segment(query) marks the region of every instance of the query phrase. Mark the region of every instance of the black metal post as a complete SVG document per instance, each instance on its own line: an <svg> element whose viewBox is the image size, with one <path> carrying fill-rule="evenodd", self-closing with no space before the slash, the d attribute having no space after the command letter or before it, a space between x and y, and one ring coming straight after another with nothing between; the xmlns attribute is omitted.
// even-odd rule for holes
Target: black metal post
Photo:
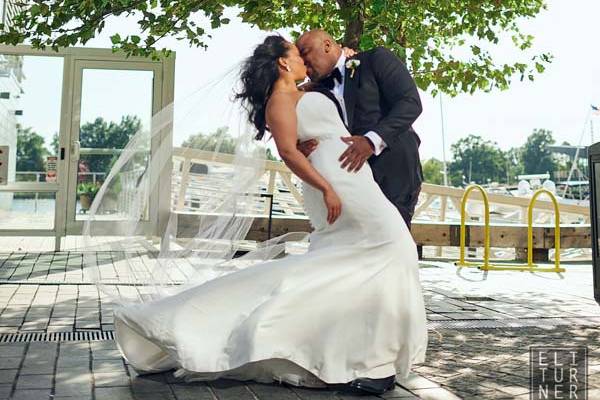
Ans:
<svg viewBox="0 0 600 400"><path fill-rule="evenodd" d="M593 261L594 298L600 305L600 244L598 236L600 231L599 210L600 204L598 203L600 195L598 192L600 189L600 142L592 145L588 148L589 187L590 187L589 193L590 209L590 221L592 237L592 241L591 245Z"/></svg>
<svg viewBox="0 0 600 400"><path fill-rule="evenodd" d="M268 236L267 240L271 239L272 229L272 220L273 202L273 198L274 198L273 194L265 193L264 193L259 196L264 197L268 197L269 199L269 208L268 229Z"/></svg>

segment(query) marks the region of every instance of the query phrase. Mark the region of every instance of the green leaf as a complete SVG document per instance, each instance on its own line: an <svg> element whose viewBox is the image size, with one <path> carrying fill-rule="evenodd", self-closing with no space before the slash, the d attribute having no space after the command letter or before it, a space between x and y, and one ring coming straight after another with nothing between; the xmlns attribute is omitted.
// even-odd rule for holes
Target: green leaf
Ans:
<svg viewBox="0 0 600 400"><path fill-rule="evenodd" d="M121 42L121 37L118 33L113 35L110 38L113 45L115 45Z"/></svg>
<svg viewBox="0 0 600 400"><path fill-rule="evenodd" d="M39 5L35 4L31 6L29 10L31 17L33 18L37 16L41 13L41 9Z"/></svg>
<svg viewBox="0 0 600 400"><path fill-rule="evenodd" d="M540 63L536 63L535 66L538 73L543 73L545 71L545 67L544 65Z"/></svg>
<svg viewBox="0 0 600 400"><path fill-rule="evenodd" d="M129 0L37 0L26 4L13 18L8 32L0 33L0 43L16 45L27 41L34 46L67 47L85 43L103 30L105 17L124 14L132 20L137 17L137 31L110 36L114 51L121 49L127 56L164 57L169 53L155 47L158 39L168 36L178 41L183 39L192 46L206 48L206 39L218 34L217 28L230 23L230 12L244 22L264 30L288 29L294 38L307 29L321 28L329 32L334 39L361 50L366 50L376 46L384 46L394 52L409 67L420 89L446 93L450 95L509 88L511 78L532 79L544 72L553 57L546 53L538 54L526 63L519 62L525 51L530 51L535 39L519 27L536 16L546 7L542 0L516 0L480 2L474 0L424 1L389 0L300 1L282 0L209 0L149 1ZM513 49L514 59L508 61L492 55L500 39ZM456 54L461 54L464 47L472 51L469 59L458 59Z"/></svg>

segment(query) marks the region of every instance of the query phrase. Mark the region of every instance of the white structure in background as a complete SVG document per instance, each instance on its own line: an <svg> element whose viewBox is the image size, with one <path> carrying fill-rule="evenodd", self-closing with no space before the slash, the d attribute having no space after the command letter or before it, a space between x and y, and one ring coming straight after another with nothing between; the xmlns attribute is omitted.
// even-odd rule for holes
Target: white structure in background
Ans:
<svg viewBox="0 0 600 400"><path fill-rule="evenodd" d="M23 71L23 57L17 56L9 56L0 54L0 145L4 145L9 146L7 182L14 182L16 174L17 134L17 114L19 109L18 104L18 100L22 92L21 82L24 78ZM8 23L17 10L13 1L1 1L2 23ZM13 193L8 192L4 193L0 193L0 210L6 210L11 208Z"/></svg>
<svg viewBox="0 0 600 400"><path fill-rule="evenodd" d="M24 77L22 72L23 62L23 58L19 56L14 56L0 55L0 145L4 145L9 146L8 163L8 182L14 182L16 174L17 138L17 129L18 123L16 114L21 112L18 105L18 99L22 93L21 84ZM0 209L10 209L12 198L12 193L2 193L0 196Z"/></svg>
<svg viewBox="0 0 600 400"><path fill-rule="evenodd" d="M518 175L519 183L518 181L517 190L510 190L511 194L518 197L531 197L535 191L542 188L547 190L556 196L557 200L562 201L562 197L558 196L556 192L556 186L555 182L549 179L550 175L546 173L547 174Z"/></svg>
<svg viewBox="0 0 600 400"><path fill-rule="evenodd" d="M542 187L542 182L547 181L550 177L550 173L545 173L541 174L517 175L518 180L520 185L522 181L526 181L530 185L530 189L534 191Z"/></svg>
<svg viewBox="0 0 600 400"><path fill-rule="evenodd" d="M542 185L543 188L549 191L554 194L556 194L556 184L551 180L545 180Z"/></svg>
<svg viewBox="0 0 600 400"><path fill-rule="evenodd" d="M531 186L529 182L529 181L523 179L518 182L517 191L517 196L521 197L530 195L532 193Z"/></svg>

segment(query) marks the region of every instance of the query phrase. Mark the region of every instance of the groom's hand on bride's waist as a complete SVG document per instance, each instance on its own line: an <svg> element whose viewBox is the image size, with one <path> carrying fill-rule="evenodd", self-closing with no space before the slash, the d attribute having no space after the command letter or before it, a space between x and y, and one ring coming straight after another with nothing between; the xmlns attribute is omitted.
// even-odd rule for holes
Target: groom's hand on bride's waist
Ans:
<svg viewBox="0 0 600 400"><path fill-rule="evenodd" d="M348 172L358 172L370 156L374 154L374 147L371 141L363 135L355 135L350 137L341 137L341 140L349 145L339 158L339 160L343 169L347 168Z"/></svg>
<svg viewBox="0 0 600 400"><path fill-rule="evenodd" d="M309 158L308 157L316 148L319 142L315 139L309 139L309 140L302 142L297 141L299 142L297 144L297 148L305 157Z"/></svg>

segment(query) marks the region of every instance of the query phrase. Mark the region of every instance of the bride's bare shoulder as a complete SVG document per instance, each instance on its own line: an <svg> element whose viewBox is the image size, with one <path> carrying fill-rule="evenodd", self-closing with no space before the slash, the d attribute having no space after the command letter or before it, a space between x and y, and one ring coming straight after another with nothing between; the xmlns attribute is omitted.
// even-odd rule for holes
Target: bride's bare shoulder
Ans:
<svg viewBox="0 0 600 400"><path fill-rule="evenodd" d="M269 99L266 106L265 118L268 126L270 127L272 133L280 131L288 131L291 127L295 125L296 117L295 109L298 101L302 94L292 93L280 92L278 93L274 93Z"/></svg>
<svg viewBox="0 0 600 400"><path fill-rule="evenodd" d="M295 109L295 107L298 101L303 94L302 92L298 93L274 92L270 97L267 103L266 107L266 111L267 115L275 113L276 114L283 112L287 112Z"/></svg>

